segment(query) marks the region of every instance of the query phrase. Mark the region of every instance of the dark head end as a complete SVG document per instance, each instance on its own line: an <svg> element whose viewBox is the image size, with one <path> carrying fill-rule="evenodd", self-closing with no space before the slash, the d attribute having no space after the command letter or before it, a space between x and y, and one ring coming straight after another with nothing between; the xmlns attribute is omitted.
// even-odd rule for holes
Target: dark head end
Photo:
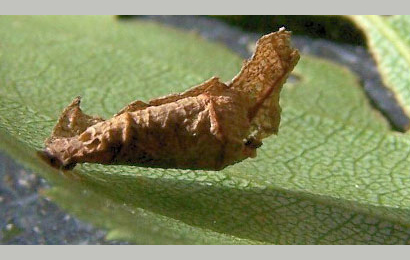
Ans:
<svg viewBox="0 0 410 260"><path fill-rule="evenodd" d="M61 170L72 170L76 165L76 163L73 163L65 165L56 157L51 154L48 151L44 150L40 150L42 151L37 151L37 156L39 157L49 165L54 168Z"/></svg>

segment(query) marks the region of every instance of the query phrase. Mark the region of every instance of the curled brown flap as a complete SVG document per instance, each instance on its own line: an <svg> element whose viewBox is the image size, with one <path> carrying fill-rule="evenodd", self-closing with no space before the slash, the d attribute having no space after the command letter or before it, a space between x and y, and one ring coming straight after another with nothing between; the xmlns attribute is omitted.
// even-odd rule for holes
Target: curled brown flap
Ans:
<svg viewBox="0 0 410 260"><path fill-rule="evenodd" d="M256 156L256 149L262 145L261 139L278 132L280 117L279 94L283 84L299 59L298 51L290 47L290 33L282 29L278 31L264 36L257 42L256 51L250 60L246 62L237 76L228 84L222 83L215 77L185 92L154 99L147 103L138 100L128 105L108 121L87 115L80 110L80 99L76 98L63 112L50 137L46 140L44 155L56 165L67 168L74 167L76 163L88 162L106 164L121 164L169 168L209 169L218 170L247 158Z"/></svg>

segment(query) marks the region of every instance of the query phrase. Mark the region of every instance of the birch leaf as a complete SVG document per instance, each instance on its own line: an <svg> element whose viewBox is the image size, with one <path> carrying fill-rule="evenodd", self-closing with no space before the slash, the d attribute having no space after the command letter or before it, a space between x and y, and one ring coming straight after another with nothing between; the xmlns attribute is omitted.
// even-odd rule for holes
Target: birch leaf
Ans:
<svg viewBox="0 0 410 260"><path fill-rule="evenodd" d="M84 164L64 173L50 167L37 157L36 150L43 149L43 142L50 133L62 109L77 95L83 96L83 109L89 113L109 117L124 105L137 98L142 100L184 90L212 76L218 76L225 80L231 79L241 67L242 59L223 47L203 40L194 35L146 22L119 23L108 17L36 16L12 17L2 16L0 22L0 147L21 163L39 173L51 183L53 188L43 192L64 209L97 226L108 230L107 238L125 240L132 243L167 244L408 244L410 240L410 165L408 157L410 153L410 137L390 131L386 122L369 104L355 76L347 69L320 59L303 56L294 73L300 80L284 87L281 103L283 114L279 136L267 139L256 157L218 171L169 170L126 166L106 166L95 164Z"/></svg>

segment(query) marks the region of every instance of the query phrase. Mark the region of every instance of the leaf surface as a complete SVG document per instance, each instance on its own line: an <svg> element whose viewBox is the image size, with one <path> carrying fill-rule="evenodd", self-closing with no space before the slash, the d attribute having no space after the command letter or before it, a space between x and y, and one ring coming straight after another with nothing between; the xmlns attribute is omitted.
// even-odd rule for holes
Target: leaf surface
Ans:
<svg viewBox="0 0 410 260"><path fill-rule="evenodd" d="M410 116L410 29L410 17L406 15L398 15L385 17L372 15L349 16L363 30L367 37L368 45L376 60L384 82L393 92L399 102L403 107L408 116Z"/></svg>
<svg viewBox="0 0 410 260"><path fill-rule="evenodd" d="M119 23L108 17L1 17L0 24L0 79L0 147L22 163L40 173L53 184L53 189L44 192L62 207L95 225L109 230L108 238L125 240L135 243L162 244L253 244L266 243L289 244L324 244L333 243L352 244L409 243L410 231L410 165L408 157L410 150L409 136L391 132L385 120L371 108L355 77L349 70L329 62L304 55L296 68L295 75L299 80L285 85L281 101L283 117L278 136L266 139L257 157L218 171L167 170L127 166L106 166L95 164L78 165L74 171L63 173L51 168L36 156L35 151L43 148L43 142L50 133L62 109L77 95L83 96L82 108L85 112L109 117L126 104L136 99L147 100L154 97L184 90L215 75L229 81L238 71L242 61L238 56L219 45L207 42L194 35L146 22Z"/></svg>

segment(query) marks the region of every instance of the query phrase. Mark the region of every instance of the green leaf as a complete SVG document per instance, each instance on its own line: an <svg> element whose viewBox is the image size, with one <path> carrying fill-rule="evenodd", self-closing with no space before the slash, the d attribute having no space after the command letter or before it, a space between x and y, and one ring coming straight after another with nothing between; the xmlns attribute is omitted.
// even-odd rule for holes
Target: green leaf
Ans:
<svg viewBox="0 0 410 260"><path fill-rule="evenodd" d="M299 80L284 87L282 98L283 117L278 137L267 138L256 157L219 171L168 170L126 166L106 166L95 164L81 164L70 172L60 172L50 167L37 157L35 151L43 148L43 141L50 133L62 109L77 95L83 95L83 111L108 117L132 100L150 98L186 89L214 75L229 81L241 67L241 58L219 45L207 42L194 35L146 22L119 23L108 17L25 17L0 17L0 129L1 147L22 163L40 173L53 184L53 189L44 192L62 207L95 225L109 230L108 238L125 240L135 243L162 244L246 244L272 243L283 244L370 243L379 244L410 243L410 184L409 171L410 137L390 131L385 120L371 108L355 77L349 70L329 62L304 55L296 68L295 74Z"/></svg>
<svg viewBox="0 0 410 260"><path fill-rule="evenodd" d="M410 36L410 16L404 15L398 15L385 17L372 15L370 16L359 15L349 17L363 30L367 37L368 45L376 60L384 82L393 92L399 102L403 107L408 116L410 116Z"/></svg>

